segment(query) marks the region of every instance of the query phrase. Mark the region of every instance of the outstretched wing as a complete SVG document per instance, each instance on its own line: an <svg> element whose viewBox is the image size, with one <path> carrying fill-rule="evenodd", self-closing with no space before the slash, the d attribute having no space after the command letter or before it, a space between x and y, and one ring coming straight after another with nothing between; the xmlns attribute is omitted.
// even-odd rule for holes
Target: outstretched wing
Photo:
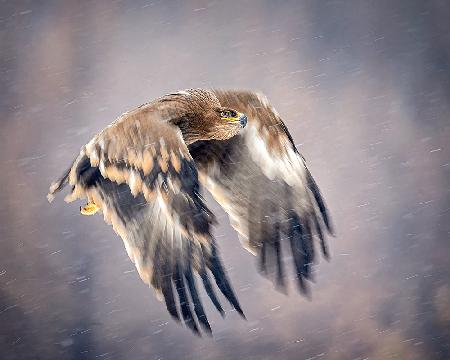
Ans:
<svg viewBox="0 0 450 360"><path fill-rule="evenodd" d="M317 237L323 254L328 259L328 252L323 230L333 233L328 213L318 187L308 169L303 158L297 149L284 123L264 95L245 91L223 91L214 91L222 106L228 106L246 114L248 118L247 128L238 135L226 141L197 142L189 146L189 150L195 161L200 173L200 179L229 215L232 226L240 233L243 246L258 256L259 270L273 280L281 289L285 289L285 275L282 258L282 244L286 243L292 255L300 291L305 292L309 289L303 279L312 279L311 266L315 259L314 233Z"/></svg>
<svg viewBox="0 0 450 360"><path fill-rule="evenodd" d="M164 299L168 312L176 319L180 318L180 312L185 324L194 332L199 333L197 322L208 333L212 333L197 290L194 273L199 275L207 293L217 309L223 315L223 310L214 292L208 273L212 274L219 289L239 313L243 314L220 261L217 247L211 233L211 226L214 221L213 215L208 209L200 196L197 170L178 129L159 119L145 106L123 116L95 137L81 151L79 156L65 175L50 188L50 197L67 183L72 186L72 190L65 200L70 201L80 198L87 198L102 210L106 222L110 223L123 240L129 257L134 263L143 281L153 287Z"/></svg>

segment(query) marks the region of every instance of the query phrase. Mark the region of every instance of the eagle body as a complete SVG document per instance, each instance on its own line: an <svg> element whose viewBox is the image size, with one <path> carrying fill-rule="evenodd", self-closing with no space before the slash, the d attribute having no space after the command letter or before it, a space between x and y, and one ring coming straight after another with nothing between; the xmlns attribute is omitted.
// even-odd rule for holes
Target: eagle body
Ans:
<svg viewBox="0 0 450 360"><path fill-rule="evenodd" d="M64 175L50 186L49 200L68 183L72 187L66 201L87 197L88 204L81 209L82 214L89 215L101 211L105 219L122 239L128 254L143 281L154 288L164 301L169 312L174 319L181 320L195 333L200 334L199 328L210 335L211 329L197 290L196 281L200 280L209 298L223 316L224 311L214 290L214 283L238 313L244 315L222 265L217 244L212 234L212 228L216 221L201 195L202 189L207 189L230 216L231 225L238 231L243 246L257 256L260 271L282 289L286 287L282 248L288 248L292 255L299 290L304 293L308 292L307 279L311 280L311 268L315 257L314 234L326 259L328 251L324 237L325 232L333 233L329 216L320 192L282 119L263 95L249 91L189 89L164 96L124 114L94 137L88 144L82 147L79 155Z"/></svg>

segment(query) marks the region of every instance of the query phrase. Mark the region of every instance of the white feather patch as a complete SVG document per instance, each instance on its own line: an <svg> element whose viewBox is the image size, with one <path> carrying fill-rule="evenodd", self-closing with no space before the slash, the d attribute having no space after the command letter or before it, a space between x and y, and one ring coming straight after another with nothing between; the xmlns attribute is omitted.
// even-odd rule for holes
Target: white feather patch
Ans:
<svg viewBox="0 0 450 360"><path fill-rule="evenodd" d="M284 154L278 154L270 153L267 144L265 137L270 136L263 132L261 135L256 126L250 124L245 130L244 134L246 143L250 151L253 160L262 170L267 177L272 180L279 179L283 180L288 184L292 186L296 186L305 184L305 167L302 158L289 146L284 147Z"/></svg>

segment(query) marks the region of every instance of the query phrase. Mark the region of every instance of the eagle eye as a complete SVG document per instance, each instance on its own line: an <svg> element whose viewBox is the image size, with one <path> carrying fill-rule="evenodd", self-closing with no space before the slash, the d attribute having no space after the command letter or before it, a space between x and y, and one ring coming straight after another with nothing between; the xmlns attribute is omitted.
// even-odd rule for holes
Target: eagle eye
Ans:
<svg viewBox="0 0 450 360"><path fill-rule="evenodd" d="M235 111L231 110L224 110L220 112L220 116L223 118L235 118L237 117L237 113Z"/></svg>

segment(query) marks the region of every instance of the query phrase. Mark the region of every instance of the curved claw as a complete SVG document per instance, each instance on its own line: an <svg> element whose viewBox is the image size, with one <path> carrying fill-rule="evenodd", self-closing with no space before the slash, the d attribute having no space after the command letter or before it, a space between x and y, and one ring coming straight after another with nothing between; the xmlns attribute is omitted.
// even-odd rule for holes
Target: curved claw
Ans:
<svg viewBox="0 0 450 360"><path fill-rule="evenodd" d="M88 215L86 216L93 215L101 209L94 203L95 202L89 201L84 207L80 207L80 211L82 215Z"/></svg>

